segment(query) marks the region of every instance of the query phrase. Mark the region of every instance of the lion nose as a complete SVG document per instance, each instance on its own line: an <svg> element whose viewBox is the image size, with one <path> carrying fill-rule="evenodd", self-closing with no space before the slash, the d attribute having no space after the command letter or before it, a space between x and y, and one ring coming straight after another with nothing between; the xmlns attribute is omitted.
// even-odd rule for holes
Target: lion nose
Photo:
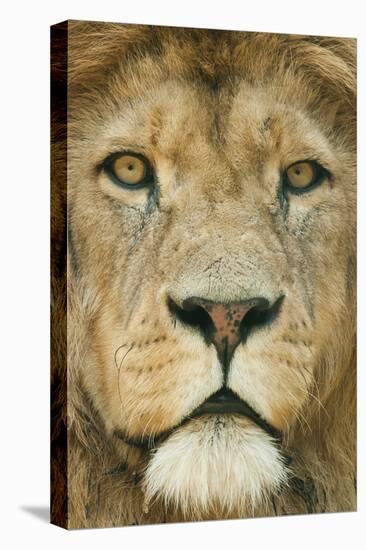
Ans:
<svg viewBox="0 0 366 550"><path fill-rule="evenodd" d="M219 358L223 365L228 365L236 348L240 342L245 342L250 332L272 321L278 312L284 296L282 296L271 305L267 298L257 297L242 302L228 303L217 303L202 298L192 297L184 300L180 306L171 300L169 304L171 310L179 319L184 324L197 327L201 332L207 343L212 343L216 348Z"/></svg>
<svg viewBox="0 0 366 550"><path fill-rule="evenodd" d="M260 307L265 308L264 300L256 299L241 303L222 304L220 303L210 303L205 300L190 300L185 304L185 308L194 309L194 307L201 307L206 311L210 318L213 325L211 333L211 341L215 346L220 357L225 354L231 357L234 350L241 340L241 324L246 316L253 308Z"/></svg>

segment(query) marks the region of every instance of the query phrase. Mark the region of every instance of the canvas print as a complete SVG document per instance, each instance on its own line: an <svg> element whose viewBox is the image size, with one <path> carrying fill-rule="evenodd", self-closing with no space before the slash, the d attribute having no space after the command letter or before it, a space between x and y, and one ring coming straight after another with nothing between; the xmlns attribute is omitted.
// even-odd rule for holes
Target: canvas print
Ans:
<svg viewBox="0 0 366 550"><path fill-rule="evenodd" d="M356 509L356 53L356 39L76 21L67 21L51 28L52 191L51 226L52 248L52 433L51 522L70 529L351 511Z"/></svg>

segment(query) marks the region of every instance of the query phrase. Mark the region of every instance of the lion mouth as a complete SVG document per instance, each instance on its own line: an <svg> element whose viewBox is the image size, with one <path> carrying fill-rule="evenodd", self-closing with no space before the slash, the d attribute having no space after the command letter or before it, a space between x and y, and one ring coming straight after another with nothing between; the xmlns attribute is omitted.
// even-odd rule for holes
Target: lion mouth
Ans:
<svg viewBox="0 0 366 550"><path fill-rule="evenodd" d="M222 388L210 397L185 417L182 420L179 424L166 431L148 437L132 438L126 434L119 430L113 432L116 436L132 446L143 448L149 450L153 449L159 444L169 437L175 431L193 419L206 415L222 415L231 414L240 415L250 419L280 444L282 438L281 432L272 426L244 401L231 390L227 388Z"/></svg>
<svg viewBox="0 0 366 550"><path fill-rule="evenodd" d="M188 418L190 419L199 417L203 415L208 415L235 414L245 416L251 420L275 439L280 440L281 436L280 432L266 421L253 409L244 401L231 390L227 388L222 388L193 411Z"/></svg>

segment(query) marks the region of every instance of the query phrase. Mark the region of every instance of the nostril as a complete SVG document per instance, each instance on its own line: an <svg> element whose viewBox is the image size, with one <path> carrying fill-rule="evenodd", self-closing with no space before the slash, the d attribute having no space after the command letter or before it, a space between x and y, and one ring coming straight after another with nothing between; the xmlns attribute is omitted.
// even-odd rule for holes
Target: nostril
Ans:
<svg viewBox="0 0 366 550"><path fill-rule="evenodd" d="M271 306L267 299L261 298L256 298L256 303L243 318L240 324L240 332L241 340L244 344L247 338L249 333L256 329L262 328L272 323L278 315L285 295L281 295Z"/></svg>
<svg viewBox="0 0 366 550"><path fill-rule="evenodd" d="M184 301L180 307L172 298L168 298L168 307L171 313L179 319L184 324L189 326L196 327L202 332L205 337L209 339L214 330L214 325L210 316L204 308L189 299Z"/></svg>

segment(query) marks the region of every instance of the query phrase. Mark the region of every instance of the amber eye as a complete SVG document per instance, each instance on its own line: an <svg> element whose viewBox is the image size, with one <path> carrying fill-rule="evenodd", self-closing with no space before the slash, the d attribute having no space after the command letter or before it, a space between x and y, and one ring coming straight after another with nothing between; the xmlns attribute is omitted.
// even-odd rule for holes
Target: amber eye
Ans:
<svg viewBox="0 0 366 550"><path fill-rule="evenodd" d="M322 182L327 173L325 169L315 161L303 161L292 164L289 168L287 168L284 175L285 182L291 191L300 193L311 189Z"/></svg>
<svg viewBox="0 0 366 550"><path fill-rule="evenodd" d="M125 187L136 189L147 186L153 182L153 173L150 165L147 159L141 155L133 153L118 153L110 156L104 163L104 169L113 182Z"/></svg>

